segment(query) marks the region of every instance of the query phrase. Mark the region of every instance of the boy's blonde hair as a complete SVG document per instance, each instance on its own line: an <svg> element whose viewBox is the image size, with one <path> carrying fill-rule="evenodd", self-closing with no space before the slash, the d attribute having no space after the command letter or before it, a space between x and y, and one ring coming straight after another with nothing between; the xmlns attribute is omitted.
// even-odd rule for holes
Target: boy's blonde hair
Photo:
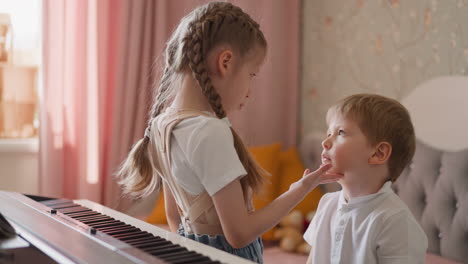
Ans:
<svg viewBox="0 0 468 264"><path fill-rule="evenodd" d="M341 100L336 104L330 108L327 114L327 121L332 113L340 113L344 118L349 118L356 122L370 144L374 146L383 141L388 142L392 147L392 152L388 162L390 180L394 182L413 158L416 142L414 128L409 114L406 108L396 100L374 94L356 94L347 97Z"/></svg>
<svg viewBox="0 0 468 264"><path fill-rule="evenodd" d="M148 124L168 106L174 98L176 92L177 81L182 74L190 72L196 80L218 118L222 118L226 116L220 97L213 84L208 74L206 59L210 51L221 45L228 45L238 57L245 58L247 53L252 51L257 47L263 48L266 52L267 42L257 23L247 14L238 7L226 2L212 2L195 9L183 18L167 43L165 53L165 66L163 72L151 111ZM117 176L125 194L138 198L144 197L160 186L161 179L154 175L148 153L149 137L145 136L135 144L127 158L123 163ZM240 180L246 197L250 187L257 192L263 181L263 175L267 173L259 166L251 156L237 133L231 128L237 153L248 174Z"/></svg>

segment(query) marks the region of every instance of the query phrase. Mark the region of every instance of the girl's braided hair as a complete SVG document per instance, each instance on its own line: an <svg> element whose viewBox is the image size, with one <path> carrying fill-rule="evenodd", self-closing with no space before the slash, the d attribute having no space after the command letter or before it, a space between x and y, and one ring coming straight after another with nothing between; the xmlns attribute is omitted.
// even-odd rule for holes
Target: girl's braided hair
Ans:
<svg viewBox="0 0 468 264"><path fill-rule="evenodd" d="M266 50L267 44L264 36L257 23L247 14L238 7L226 2L212 2L197 8L183 18L167 43L165 54L165 66L150 114L149 123L167 107L175 95L173 84L178 74L189 71L199 85L218 118L222 118L226 116L220 96L213 85L208 73L206 59L209 52L214 48L222 44L227 44L241 57L258 46ZM145 136L135 144L127 158L123 163L118 173L119 183L123 189L124 193L136 198L140 198L150 194L154 189L159 187L161 181L159 177L154 177L151 163L148 152L149 137ZM240 180L246 198L250 187L254 191L258 191L263 181L263 177L266 173L254 160L236 132L231 128L237 153L248 174Z"/></svg>

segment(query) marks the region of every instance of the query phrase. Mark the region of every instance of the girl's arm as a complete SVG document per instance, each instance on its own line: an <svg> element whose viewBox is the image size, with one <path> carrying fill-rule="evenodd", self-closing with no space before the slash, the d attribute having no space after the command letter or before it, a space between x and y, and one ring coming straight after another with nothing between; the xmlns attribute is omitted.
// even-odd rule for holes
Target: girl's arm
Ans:
<svg viewBox="0 0 468 264"><path fill-rule="evenodd" d="M244 247L254 240L259 236L279 223L281 219L289 213L309 192L320 184L324 183L333 182L342 177L342 175L330 174L324 174L332 166L328 164L311 173L306 169L303 178L291 185L290 189L272 202L260 210L249 213L245 205L242 188L239 180L235 180L213 195L213 201L220 219L224 234L229 243L234 247L239 248Z"/></svg>
<svg viewBox="0 0 468 264"><path fill-rule="evenodd" d="M165 182L164 184L163 182L164 197L165 201L165 205L166 217L171 231L177 233L181 220L180 217L175 200L170 189Z"/></svg>

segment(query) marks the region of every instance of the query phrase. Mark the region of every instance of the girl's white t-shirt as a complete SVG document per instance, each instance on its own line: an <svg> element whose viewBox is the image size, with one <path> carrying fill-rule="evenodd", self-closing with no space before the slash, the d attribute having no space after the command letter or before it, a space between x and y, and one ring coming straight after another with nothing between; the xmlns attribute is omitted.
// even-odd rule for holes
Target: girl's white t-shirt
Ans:
<svg viewBox="0 0 468 264"><path fill-rule="evenodd" d="M219 119L215 117L200 116L183 120L173 129L171 139L171 150L172 166L171 170L177 182L190 194L196 195L206 190L211 197L221 189L233 181L247 174L235 150L233 136L230 128L230 124L227 118L223 119Z"/></svg>

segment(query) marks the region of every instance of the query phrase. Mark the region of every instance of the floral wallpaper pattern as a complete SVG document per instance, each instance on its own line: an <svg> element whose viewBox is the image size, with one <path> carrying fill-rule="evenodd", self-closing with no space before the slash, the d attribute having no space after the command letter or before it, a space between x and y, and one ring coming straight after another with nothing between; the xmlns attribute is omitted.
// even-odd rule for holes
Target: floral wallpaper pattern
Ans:
<svg viewBox="0 0 468 264"><path fill-rule="evenodd" d="M410 91L423 82L439 76L468 74L468 0L303 0L301 100L301 114L299 128L300 138L313 131L326 131L325 115L329 106L342 97L355 93L367 92L376 93L398 99L404 98Z"/></svg>

